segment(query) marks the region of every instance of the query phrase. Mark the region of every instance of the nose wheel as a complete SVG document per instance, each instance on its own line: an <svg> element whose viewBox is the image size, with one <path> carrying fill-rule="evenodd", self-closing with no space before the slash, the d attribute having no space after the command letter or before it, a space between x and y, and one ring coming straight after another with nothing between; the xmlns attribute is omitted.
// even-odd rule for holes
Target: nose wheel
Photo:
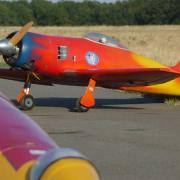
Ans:
<svg viewBox="0 0 180 180"><path fill-rule="evenodd" d="M34 106L34 100L33 96L32 96L28 94L29 95L24 95L20 101L19 103L22 109L25 110L31 110Z"/></svg>
<svg viewBox="0 0 180 180"><path fill-rule="evenodd" d="M21 91L17 97L17 101L19 104L21 109L26 110L31 110L34 106L34 100L33 96L30 95L30 91L31 83L32 75L31 73L27 73L27 77L25 82L24 87Z"/></svg>

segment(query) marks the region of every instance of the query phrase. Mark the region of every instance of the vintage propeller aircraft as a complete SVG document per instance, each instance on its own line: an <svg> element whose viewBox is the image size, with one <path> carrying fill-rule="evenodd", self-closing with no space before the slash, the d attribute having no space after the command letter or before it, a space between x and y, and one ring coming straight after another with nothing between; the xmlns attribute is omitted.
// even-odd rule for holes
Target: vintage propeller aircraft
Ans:
<svg viewBox="0 0 180 180"><path fill-rule="evenodd" d="M100 176L97 170L93 164L84 156L78 152L72 149L65 148L61 148L33 121L23 113L19 111L16 107L14 107L4 95L0 94L0 115L1 113L0 122L0 179L5 180L55 180L53 179L62 180L100 180Z"/></svg>
<svg viewBox="0 0 180 180"><path fill-rule="evenodd" d="M13 80L24 81L24 87L17 97L17 100L23 109L27 110L32 108L34 104L33 98L30 94L30 88L32 83L48 85L61 84L83 86L87 86L87 89L85 93L77 102L77 109L82 112L86 112L90 108L95 105L94 92L96 86L113 89L118 89L122 90L164 94L175 95L180 95L179 87L180 89L180 64L178 64L174 67L168 67L150 59L141 56L132 52L110 37L96 33L88 33L83 38L61 37L50 36L27 32L33 23L29 22L18 32L12 33L4 39L0 41L0 51L6 63L12 67L9 69L0 69L0 77Z"/></svg>

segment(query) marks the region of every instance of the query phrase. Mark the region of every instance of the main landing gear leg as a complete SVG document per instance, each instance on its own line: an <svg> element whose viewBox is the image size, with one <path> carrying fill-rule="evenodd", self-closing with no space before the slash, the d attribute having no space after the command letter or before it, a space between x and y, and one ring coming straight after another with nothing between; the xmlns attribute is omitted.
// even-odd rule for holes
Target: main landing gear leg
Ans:
<svg viewBox="0 0 180 180"><path fill-rule="evenodd" d="M24 88L22 89L17 97L17 101L20 105L23 110L31 110L34 106L34 100L33 96L30 95L31 80L32 76L29 72L27 75L27 78L24 84Z"/></svg>
<svg viewBox="0 0 180 180"><path fill-rule="evenodd" d="M85 96L83 96L79 99L77 101L76 107L79 112L87 112L89 109L90 108L94 106L95 104L95 100L93 94L95 89L96 81L92 79L90 79L87 89L84 95Z"/></svg>

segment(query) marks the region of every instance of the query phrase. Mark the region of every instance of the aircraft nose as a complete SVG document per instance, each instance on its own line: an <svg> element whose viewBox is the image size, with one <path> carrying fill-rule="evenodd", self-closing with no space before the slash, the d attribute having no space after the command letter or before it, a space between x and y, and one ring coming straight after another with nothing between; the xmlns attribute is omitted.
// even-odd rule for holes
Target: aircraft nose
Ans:
<svg viewBox="0 0 180 180"><path fill-rule="evenodd" d="M0 55L3 55L5 62L11 66L14 66L16 63L17 57L19 53L19 49L18 45L22 40L27 33L30 28L32 27L33 23L34 22L30 22L28 23L22 27L20 31L16 33L15 32L11 38L7 38L7 39L0 40Z"/></svg>
<svg viewBox="0 0 180 180"><path fill-rule="evenodd" d="M86 160L75 158L65 158L67 159L60 160L50 166L44 173L41 177L41 180L48 180L58 179L65 180L75 180L73 179L80 180L99 180L99 177L95 168Z"/></svg>
<svg viewBox="0 0 180 180"><path fill-rule="evenodd" d="M82 155L76 151L71 149L63 148L60 148L49 151L45 155L41 156L38 162L35 166L32 167L30 174L30 180L55 180L53 179L62 180L100 180L100 177L98 172L94 165Z"/></svg>
<svg viewBox="0 0 180 180"><path fill-rule="evenodd" d="M2 39L4 40L0 40L0 53L1 55L9 57L15 55L16 53L16 47L7 39Z"/></svg>

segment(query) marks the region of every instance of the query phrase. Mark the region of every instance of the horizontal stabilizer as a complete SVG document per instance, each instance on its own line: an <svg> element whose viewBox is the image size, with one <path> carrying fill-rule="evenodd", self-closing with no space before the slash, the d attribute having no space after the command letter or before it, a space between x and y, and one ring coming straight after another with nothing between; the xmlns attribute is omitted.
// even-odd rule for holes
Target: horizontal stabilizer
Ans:
<svg viewBox="0 0 180 180"><path fill-rule="evenodd" d="M173 69L179 72L180 72L180 60L176 65L172 67Z"/></svg>

